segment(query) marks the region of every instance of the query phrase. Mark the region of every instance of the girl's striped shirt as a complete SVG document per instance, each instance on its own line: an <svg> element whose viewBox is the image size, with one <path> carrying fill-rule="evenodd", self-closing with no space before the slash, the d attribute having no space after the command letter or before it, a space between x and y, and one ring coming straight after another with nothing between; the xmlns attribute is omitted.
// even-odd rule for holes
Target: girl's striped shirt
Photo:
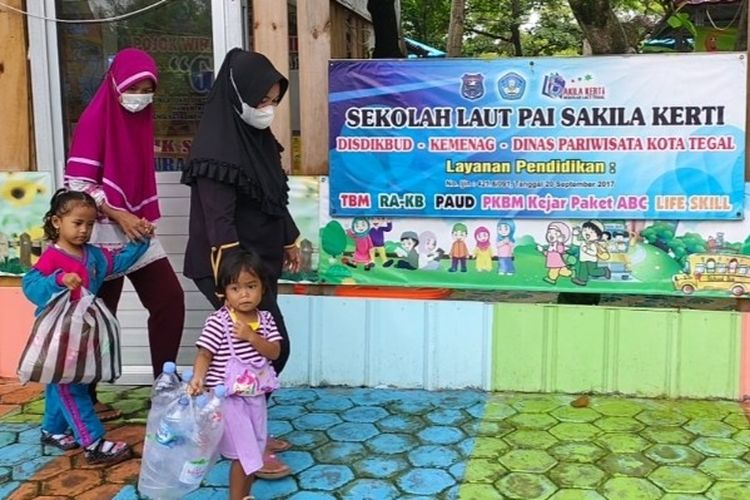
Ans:
<svg viewBox="0 0 750 500"><path fill-rule="evenodd" d="M224 384L226 365L231 355L228 340L232 339L235 354L244 362L252 362L257 363L261 361L263 357L250 343L234 336L231 330L233 323L227 308L223 307L207 317L202 333L196 342L197 346L207 349L213 356L212 360L206 375L205 386L210 387ZM264 310L257 310L260 325L259 332L268 342L278 342L282 339L271 313Z"/></svg>

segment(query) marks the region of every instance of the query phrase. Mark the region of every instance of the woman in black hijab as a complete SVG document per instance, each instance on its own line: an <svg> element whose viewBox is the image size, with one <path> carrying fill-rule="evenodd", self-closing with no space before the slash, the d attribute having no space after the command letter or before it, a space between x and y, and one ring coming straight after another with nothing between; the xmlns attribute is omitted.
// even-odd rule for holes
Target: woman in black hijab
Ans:
<svg viewBox="0 0 750 500"><path fill-rule="evenodd" d="M282 168L280 154L282 149L270 129L275 107L288 90L288 81L263 54L234 49L227 54L210 92L190 155L182 174L182 182L191 187L191 200L188 241L183 274L192 280L217 310L224 302L216 293L216 274L222 259L236 251L250 250L260 255L268 267L270 282L259 308L272 313L282 338L280 357L272 363L278 375L289 358L289 339L282 315L277 303L277 282L285 266L294 273L299 270L298 230L287 208L288 198L287 177ZM290 473L289 468L271 454L289 448L288 443L270 438L263 468L255 476L268 479L283 477Z"/></svg>

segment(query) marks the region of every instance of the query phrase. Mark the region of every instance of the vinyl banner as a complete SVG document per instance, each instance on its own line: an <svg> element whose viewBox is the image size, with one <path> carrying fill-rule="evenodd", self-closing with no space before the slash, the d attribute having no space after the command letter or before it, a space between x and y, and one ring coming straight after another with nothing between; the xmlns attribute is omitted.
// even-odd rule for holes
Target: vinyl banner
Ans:
<svg viewBox="0 0 750 500"><path fill-rule="evenodd" d="M332 217L361 216L459 218L473 217L595 219L648 219L673 220L742 219L743 213L746 60L744 54L686 54L576 58L500 59L491 60L457 59L364 61L335 61L330 64L329 84L330 138L330 209Z"/></svg>
<svg viewBox="0 0 750 500"><path fill-rule="evenodd" d="M323 284L494 290L521 292L574 292L711 297L747 297L750 293L750 221L652 221L596 218L581 220L554 218L543 220L503 218L489 219L445 219L370 217L330 218L326 184L324 177L320 185L320 242L313 245L320 250L318 281Z"/></svg>

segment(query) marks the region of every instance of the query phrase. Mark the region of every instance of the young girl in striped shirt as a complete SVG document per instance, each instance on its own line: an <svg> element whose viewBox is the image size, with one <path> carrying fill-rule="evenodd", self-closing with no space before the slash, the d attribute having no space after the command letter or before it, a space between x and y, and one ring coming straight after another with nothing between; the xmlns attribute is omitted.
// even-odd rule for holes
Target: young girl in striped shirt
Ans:
<svg viewBox="0 0 750 500"><path fill-rule="evenodd" d="M224 297L225 305L209 316L197 342L198 352L194 365L194 375L188 391L193 395L201 393L205 387L226 386L228 396L224 402L225 431L220 444L220 454L232 460L230 471L230 500L248 498L256 471L262 467L267 435L267 412L265 395L278 387L278 380L270 361L279 357L281 336L270 312L257 309L267 285L264 265L256 253L238 252L223 259L217 275L217 295Z"/></svg>

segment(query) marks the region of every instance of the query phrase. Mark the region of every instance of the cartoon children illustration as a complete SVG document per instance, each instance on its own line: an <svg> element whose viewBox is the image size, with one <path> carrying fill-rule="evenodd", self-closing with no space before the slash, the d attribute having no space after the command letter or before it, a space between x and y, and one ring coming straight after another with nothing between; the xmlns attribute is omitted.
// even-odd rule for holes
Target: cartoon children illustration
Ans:
<svg viewBox="0 0 750 500"><path fill-rule="evenodd" d="M370 220L371 227L369 231L369 235L373 245L373 250L372 252L373 262L378 255L383 263L387 261L385 246L385 233L392 231L392 222L386 218L380 217L372 217Z"/></svg>
<svg viewBox="0 0 750 500"><path fill-rule="evenodd" d="M353 257L353 262L347 256L342 259L343 263L350 267L356 268L358 264L363 264L366 271L369 271L374 265L372 258L373 243L369 234L370 224L366 218L362 217L355 217L352 222L351 229L347 230L347 235L354 240L355 245L355 249Z"/></svg>
<svg viewBox="0 0 750 500"><path fill-rule="evenodd" d="M419 244L419 240L417 234L412 231L407 231L401 234L401 244L396 250L397 255L402 258L397 261L395 267L400 269L415 270L419 267L419 255L417 251L417 247ZM390 259L384 263L384 267L390 267L394 261Z"/></svg>
<svg viewBox="0 0 750 500"><path fill-rule="evenodd" d="M451 266L448 272L456 272L460 264L461 272L466 272L467 270L466 264L469 254L468 248L464 240L468 233L468 227L463 223L457 223L453 225L451 233L454 241L453 241L450 252L451 262Z"/></svg>
<svg viewBox="0 0 750 500"><path fill-rule="evenodd" d="M474 235L475 239L475 247L473 256L476 260L475 270L479 272L486 272L492 270L492 249L490 240L491 234L488 228L484 226L480 226L476 228Z"/></svg>
<svg viewBox="0 0 750 500"><path fill-rule="evenodd" d="M441 267L439 262L445 252L440 248L438 248L438 243L435 234L431 231L424 231L419 236L421 251L419 254L419 269L426 270L437 270Z"/></svg>
<svg viewBox="0 0 750 500"><path fill-rule="evenodd" d="M576 275L571 281L575 284L581 286L585 286L591 277L596 278L601 276L608 280L611 276L611 270L607 267L598 267L599 260L609 260L610 256L604 239L605 233L603 225L599 222L590 220L583 223L580 228L576 227L573 231L573 244L579 247L578 263L576 270Z"/></svg>
<svg viewBox="0 0 750 500"><path fill-rule="evenodd" d="M564 277L568 277L572 276L572 272L565 263L564 256L567 249L566 245L569 241L571 236L571 231L568 225L562 222L553 222L548 225L545 237L547 244L546 250L542 245L537 245L537 249L546 256L545 266L548 271L544 281L551 284L555 284L560 276Z"/></svg>
<svg viewBox="0 0 750 500"><path fill-rule="evenodd" d="M732 274L736 274L737 272L738 265L738 261L736 258L732 258L728 263L728 273Z"/></svg>
<svg viewBox="0 0 750 500"><path fill-rule="evenodd" d="M498 260L498 275L513 275L515 271L513 251L515 246L515 223L511 220L500 220L497 224L497 236L496 245Z"/></svg>

